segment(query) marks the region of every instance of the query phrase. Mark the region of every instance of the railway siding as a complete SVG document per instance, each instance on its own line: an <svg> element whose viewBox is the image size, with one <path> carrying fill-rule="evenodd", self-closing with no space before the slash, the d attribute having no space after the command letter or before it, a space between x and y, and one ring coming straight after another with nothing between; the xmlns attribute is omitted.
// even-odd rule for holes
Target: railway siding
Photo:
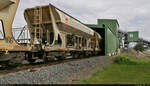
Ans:
<svg viewBox="0 0 150 86"><path fill-rule="evenodd" d="M1 75L0 78L0 84L51 84L68 83L72 83L72 81L74 81L82 79L86 77L92 73L93 73L95 69L101 67L103 68L104 66L113 62L113 58L111 57L103 57L97 56L99 57L95 57L84 59L77 61L73 61L60 64L50 66L39 68L38 68L31 70L27 70L14 73L12 73L5 75Z"/></svg>

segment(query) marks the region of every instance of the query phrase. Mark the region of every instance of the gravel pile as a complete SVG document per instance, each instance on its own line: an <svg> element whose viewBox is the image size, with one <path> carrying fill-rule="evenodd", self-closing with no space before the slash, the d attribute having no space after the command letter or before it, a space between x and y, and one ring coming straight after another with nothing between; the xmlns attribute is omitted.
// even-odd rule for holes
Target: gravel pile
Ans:
<svg viewBox="0 0 150 86"><path fill-rule="evenodd" d="M22 71L15 73L11 73L7 75L0 76L0 84L50 84L71 83L71 81L74 81L80 79L84 77L88 77L86 76L91 73L95 68L103 67L104 65L112 63L113 59L112 57L91 57L93 58L83 59L78 61L74 61L61 64L45 67L34 69L33 69Z"/></svg>

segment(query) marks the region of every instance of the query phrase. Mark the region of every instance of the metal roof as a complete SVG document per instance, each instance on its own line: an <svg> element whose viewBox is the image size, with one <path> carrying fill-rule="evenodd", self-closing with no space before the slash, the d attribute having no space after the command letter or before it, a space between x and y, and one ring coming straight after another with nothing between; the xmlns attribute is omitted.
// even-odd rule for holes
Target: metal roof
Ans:
<svg viewBox="0 0 150 86"><path fill-rule="evenodd" d="M118 25L119 26L120 26L118 20L116 19L98 19L98 21L101 20L99 21L107 20L112 21L116 21Z"/></svg>

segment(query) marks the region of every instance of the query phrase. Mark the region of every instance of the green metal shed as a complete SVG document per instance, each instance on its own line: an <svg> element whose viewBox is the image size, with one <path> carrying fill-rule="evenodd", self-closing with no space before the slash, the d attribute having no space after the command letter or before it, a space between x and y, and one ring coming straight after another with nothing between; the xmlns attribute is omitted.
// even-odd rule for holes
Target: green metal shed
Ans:
<svg viewBox="0 0 150 86"><path fill-rule="evenodd" d="M111 31L114 35L118 36L119 23L118 22L116 19L98 19L98 25L100 25L102 27L104 25L111 30Z"/></svg>
<svg viewBox="0 0 150 86"><path fill-rule="evenodd" d="M119 25L117 20L111 19L98 19L98 23L97 25L95 24L86 24L86 25L94 30L99 33L102 37L103 45L101 45L105 47L102 47L103 53L103 54L108 55L113 55L117 53L119 48L119 44L118 33Z"/></svg>

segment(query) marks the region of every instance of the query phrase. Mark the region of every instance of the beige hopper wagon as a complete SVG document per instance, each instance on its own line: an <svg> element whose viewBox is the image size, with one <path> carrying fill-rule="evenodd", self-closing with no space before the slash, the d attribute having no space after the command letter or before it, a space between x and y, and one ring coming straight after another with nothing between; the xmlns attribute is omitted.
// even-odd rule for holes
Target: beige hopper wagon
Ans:
<svg viewBox="0 0 150 86"><path fill-rule="evenodd" d="M48 59L57 58L63 58L67 56L68 55L70 55L74 57L78 57L81 55L87 55L96 54L100 51L100 47L99 45L101 41L101 36L90 28L89 28L79 21L71 16L62 11L50 4L51 5L42 6L38 6L33 8L29 8L25 10L24 15L27 25L29 29L30 35L31 36L30 43L25 45L17 43L12 34L12 25L16 12L19 2L19 0L0 0L0 13L1 27L0 43L0 50L1 52L0 57L0 61L10 61L15 63L16 62L22 61L22 59L25 59L29 61L29 62L33 62L38 59L42 59L46 62Z"/></svg>

